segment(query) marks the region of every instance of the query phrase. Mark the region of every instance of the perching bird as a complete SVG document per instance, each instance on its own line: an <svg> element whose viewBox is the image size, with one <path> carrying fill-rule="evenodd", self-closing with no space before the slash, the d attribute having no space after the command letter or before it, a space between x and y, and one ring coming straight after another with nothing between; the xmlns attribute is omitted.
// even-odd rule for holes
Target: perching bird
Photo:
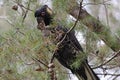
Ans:
<svg viewBox="0 0 120 80"><path fill-rule="evenodd" d="M56 52L56 55L55 56L58 61L65 67L71 70L71 72L77 76L79 80L101 80L98 77L90 67L85 56L85 54L75 35L75 31L73 29L72 31L68 33L66 37L59 47ZM44 24L45 29L49 28L47 27L45 27L49 25L52 26L53 19L55 21L53 17L53 11L46 5L45 5L40 8L41 9L36 10L35 15L36 18L39 26L39 24ZM61 41L63 38L65 34L68 30L68 29L59 25L55 25L57 26L51 28L49 27L50 32L56 35L55 39L57 43L58 42ZM78 64L77 65L77 66L74 65Z"/></svg>

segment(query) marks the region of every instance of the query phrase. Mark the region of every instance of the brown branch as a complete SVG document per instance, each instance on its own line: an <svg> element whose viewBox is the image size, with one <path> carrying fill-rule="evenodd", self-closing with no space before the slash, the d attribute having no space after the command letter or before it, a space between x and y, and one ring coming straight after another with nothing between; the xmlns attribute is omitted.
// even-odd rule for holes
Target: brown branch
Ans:
<svg viewBox="0 0 120 80"><path fill-rule="evenodd" d="M22 5L20 6L30 11L34 12L34 10L29 9L31 8L26 8L26 7Z"/></svg>
<svg viewBox="0 0 120 80"><path fill-rule="evenodd" d="M15 3L20 6L20 7L28 10L34 12L34 10L31 10L31 9L27 7L27 8L22 4L18 2L14 1L13 2Z"/></svg>
<svg viewBox="0 0 120 80"><path fill-rule="evenodd" d="M120 76L120 74L116 74L106 73L95 73L98 75L107 75L116 76Z"/></svg>
<svg viewBox="0 0 120 80"><path fill-rule="evenodd" d="M91 68L94 69L99 68L105 65L111 61L115 58L116 58L116 56L120 54L120 49L115 55L108 60L102 64L101 64L98 66Z"/></svg>
<svg viewBox="0 0 120 80"><path fill-rule="evenodd" d="M119 77L119 76L120 75L116 76L112 79L115 80Z"/></svg>
<svg viewBox="0 0 120 80"><path fill-rule="evenodd" d="M13 2L17 4L19 7L20 5L21 11L22 9L22 14L23 18L22 23L23 23L28 13L28 11L30 11L34 12L34 11L30 9L30 5L31 1L29 0L27 7L26 7L22 4L18 2L14 1ZM25 8L26 10L27 11L24 10Z"/></svg>
<svg viewBox="0 0 120 80"><path fill-rule="evenodd" d="M30 4L31 3L30 0L29 0L27 8L23 17L22 23L23 23L27 15L29 10Z"/></svg>
<svg viewBox="0 0 120 80"><path fill-rule="evenodd" d="M34 57L30 57L35 61L37 61L42 64L46 67L49 68L47 64L46 64L42 61Z"/></svg>
<svg viewBox="0 0 120 80"><path fill-rule="evenodd" d="M59 45L63 42L67 35L69 33L75 28L77 23L79 20L80 15L82 7L82 4L83 0L80 2L80 4L79 13L77 17L77 21L76 19L74 26L73 24L73 28L72 26L66 33L62 40L60 42L59 41L57 45Z"/></svg>
<svg viewBox="0 0 120 80"><path fill-rule="evenodd" d="M79 21L80 14L82 11L81 12L82 8L82 4L83 0L80 2L80 7L78 17L77 15L77 20L76 20L74 25L72 25L74 26L70 28L67 33L68 33L73 30L76 26L78 21Z"/></svg>

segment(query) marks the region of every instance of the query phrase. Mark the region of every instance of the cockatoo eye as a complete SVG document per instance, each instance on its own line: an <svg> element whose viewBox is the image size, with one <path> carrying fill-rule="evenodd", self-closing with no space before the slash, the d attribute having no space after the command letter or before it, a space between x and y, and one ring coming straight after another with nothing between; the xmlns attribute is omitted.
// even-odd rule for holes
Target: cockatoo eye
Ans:
<svg viewBox="0 0 120 80"><path fill-rule="evenodd" d="M41 12L41 16L44 16L45 14L45 12Z"/></svg>

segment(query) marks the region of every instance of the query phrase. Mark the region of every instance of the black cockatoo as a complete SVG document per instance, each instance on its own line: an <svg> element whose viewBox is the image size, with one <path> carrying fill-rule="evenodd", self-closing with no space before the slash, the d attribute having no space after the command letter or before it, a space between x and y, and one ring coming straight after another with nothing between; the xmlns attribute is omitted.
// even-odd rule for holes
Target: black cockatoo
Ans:
<svg viewBox="0 0 120 80"><path fill-rule="evenodd" d="M69 32L64 40L61 44L61 46L57 49L56 54L55 56L58 61L65 67L71 70L71 72L77 76L79 80L99 80L99 79L92 69L90 67L85 56L84 59L83 56L82 57L78 57L79 55L84 55L85 54L75 35L75 31L73 30L70 32ZM56 43L57 42L61 41L65 34L68 30L68 29L59 25L55 25L57 26L53 27L50 29L50 27L45 28L47 27L45 26L50 26L48 25L52 26L52 22L55 21L53 17L53 12L47 5L43 5L40 9L36 10L35 14L36 20L37 18L38 25L41 24L45 25L44 26L44 28L43 28L41 29L41 27L42 26L38 26L40 27L38 28L42 30L43 29L45 29L49 28L50 32L54 34L56 34L55 41L56 39ZM75 68L74 64L77 60L81 60L79 65L76 67ZM80 59L78 58L82 58L82 59ZM79 64L79 63L76 63L78 64Z"/></svg>

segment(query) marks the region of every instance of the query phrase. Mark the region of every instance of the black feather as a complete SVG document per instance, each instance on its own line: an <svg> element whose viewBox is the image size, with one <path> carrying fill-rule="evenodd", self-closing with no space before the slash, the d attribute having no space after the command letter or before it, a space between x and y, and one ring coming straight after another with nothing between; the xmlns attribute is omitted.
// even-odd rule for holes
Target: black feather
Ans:
<svg viewBox="0 0 120 80"><path fill-rule="evenodd" d="M85 59L81 61L81 65L77 67L77 68L73 66L71 68L71 66L74 62L76 59L78 55L79 53L79 55L83 55L84 53L83 49L77 39L75 35L75 31L73 29L71 32L67 34L67 36L58 48L56 52L55 56L60 63L65 67L71 70L72 73L76 75L79 79L80 80L99 80L99 79L92 69L90 67L88 63L86 57ZM45 5L39 9L35 12L35 17L37 17L38 25L41 22L40 19L43 19L45 23L46 26L51 24L52 20L52 16L48 13L47 14L46 8L49 6ZM55 30L54 32L55 34L55 31L59 31L61 30L65 33L69 30L68 29L64 27L58 25L58 26L53 29L54 30ZM63 36L59 36L61 37L57 39L59 39L58 42L61 41L65 34L61 35ZM42 12L45 12L45 15L42 15ZM59 37L58 35L57 37Z"/></svg>

